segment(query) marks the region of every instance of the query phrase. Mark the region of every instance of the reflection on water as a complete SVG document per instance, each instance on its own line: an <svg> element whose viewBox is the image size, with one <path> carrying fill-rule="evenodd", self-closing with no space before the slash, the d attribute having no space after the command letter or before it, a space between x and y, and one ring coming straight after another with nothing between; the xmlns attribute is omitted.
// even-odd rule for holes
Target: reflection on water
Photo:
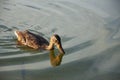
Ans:
<svg viewBox="0 0 120 80"><path fill-rule="evenodd" d="M120 62L119 64L120 58L120 12L119 5L120 1L118 0L80 0L23 0L1 0L0 3L0 80L119 80L120 78ZM22 46L16 44L16 38L13 32L15 29L20 30L29 30L42 36L49 40L50 36L56 33L60 35L62 39L62 45L65 50L66 54L64 55L60 53L55 49L54 51L39 51ZM58 67L51 67L56 66Z"/></svg>
<svg viewBox="0 0 120 80"><path fill-rule="evenodd" d="M50 55L49 53L50 61L52 66L59 66L60 65L64 54L62 53L58 53L57 56L54 52L54 50L50 50Z"/></svg>

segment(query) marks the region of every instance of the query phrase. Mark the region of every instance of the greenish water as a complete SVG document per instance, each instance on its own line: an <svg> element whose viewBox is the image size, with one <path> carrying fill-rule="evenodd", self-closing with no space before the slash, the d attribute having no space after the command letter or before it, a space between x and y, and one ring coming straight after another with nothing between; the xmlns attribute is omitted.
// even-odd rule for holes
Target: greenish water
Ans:
<svg viewBox="0 0 120 80"><path fill-rule="evenodd" d="M120 58L120 12L119 5L120 1L118 0L89 0L1 0L0 3L0 80L119 80L120 78L120 62L119 64ZM54 67L50 64L49 51L39 51L18 45L17 45L16 41L16 37L13 31L16 30L26 30L26 29L38 34L49 40L49 39L55 32L61 36L63 48L64 48L66 53L63 58L60 66Z"/></svg>

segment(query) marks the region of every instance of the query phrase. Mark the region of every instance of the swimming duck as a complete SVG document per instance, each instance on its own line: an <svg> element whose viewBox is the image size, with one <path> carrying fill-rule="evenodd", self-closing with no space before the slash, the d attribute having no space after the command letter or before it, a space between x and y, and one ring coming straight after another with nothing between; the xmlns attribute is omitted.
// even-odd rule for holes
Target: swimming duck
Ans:
<svg viewBox="0 0 120 80"><path fill-rule="evenodd" d="M16 30L15 32L14 30L14 32L16 36L18 41L22 44L35 49L39 49L52 50L54 49L54 45L57 47L60 53L65 54L63 47L62 49L61 38L58 36L60 35L54 34L55 35L51 36L50 41L49 43L46 39L39 35L33 33L27 30L23 31Z"/></svg>

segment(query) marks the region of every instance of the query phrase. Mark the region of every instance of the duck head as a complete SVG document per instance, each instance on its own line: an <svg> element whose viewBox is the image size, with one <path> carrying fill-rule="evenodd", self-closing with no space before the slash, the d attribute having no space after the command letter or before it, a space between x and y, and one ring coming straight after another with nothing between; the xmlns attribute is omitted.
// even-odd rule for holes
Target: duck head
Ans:
<svg viewBox="0 0 120 80"><path fill-rule="evenodd" d="M64 50L61 43L61 39L59 35L55 34L51 37L50 42L51 42L58 48L59 52L65 54Z"/></svg>

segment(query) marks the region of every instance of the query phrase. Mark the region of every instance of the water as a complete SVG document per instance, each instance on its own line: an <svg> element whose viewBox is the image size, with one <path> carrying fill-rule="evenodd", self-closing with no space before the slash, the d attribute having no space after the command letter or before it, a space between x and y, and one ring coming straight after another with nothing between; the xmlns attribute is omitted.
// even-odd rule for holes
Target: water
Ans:
<svg viewBox="0 0 120 80"><path fill-rule="evenodd" d="M120 1L118 0L62 0L1 0L0 3L0 80L119 80L120 78L120 62L119 64L120 58L120 10L119 5ZM27 29L39 34L46 38L47 40L55 33L61 35L63 48L64 48L66 53L63 57L61 65L56 67L52 67L50 63L49 52L47 51L38 51L21 46L16 44L16 38L13 32L15 29L20 30L25 30Z"/></svg>

